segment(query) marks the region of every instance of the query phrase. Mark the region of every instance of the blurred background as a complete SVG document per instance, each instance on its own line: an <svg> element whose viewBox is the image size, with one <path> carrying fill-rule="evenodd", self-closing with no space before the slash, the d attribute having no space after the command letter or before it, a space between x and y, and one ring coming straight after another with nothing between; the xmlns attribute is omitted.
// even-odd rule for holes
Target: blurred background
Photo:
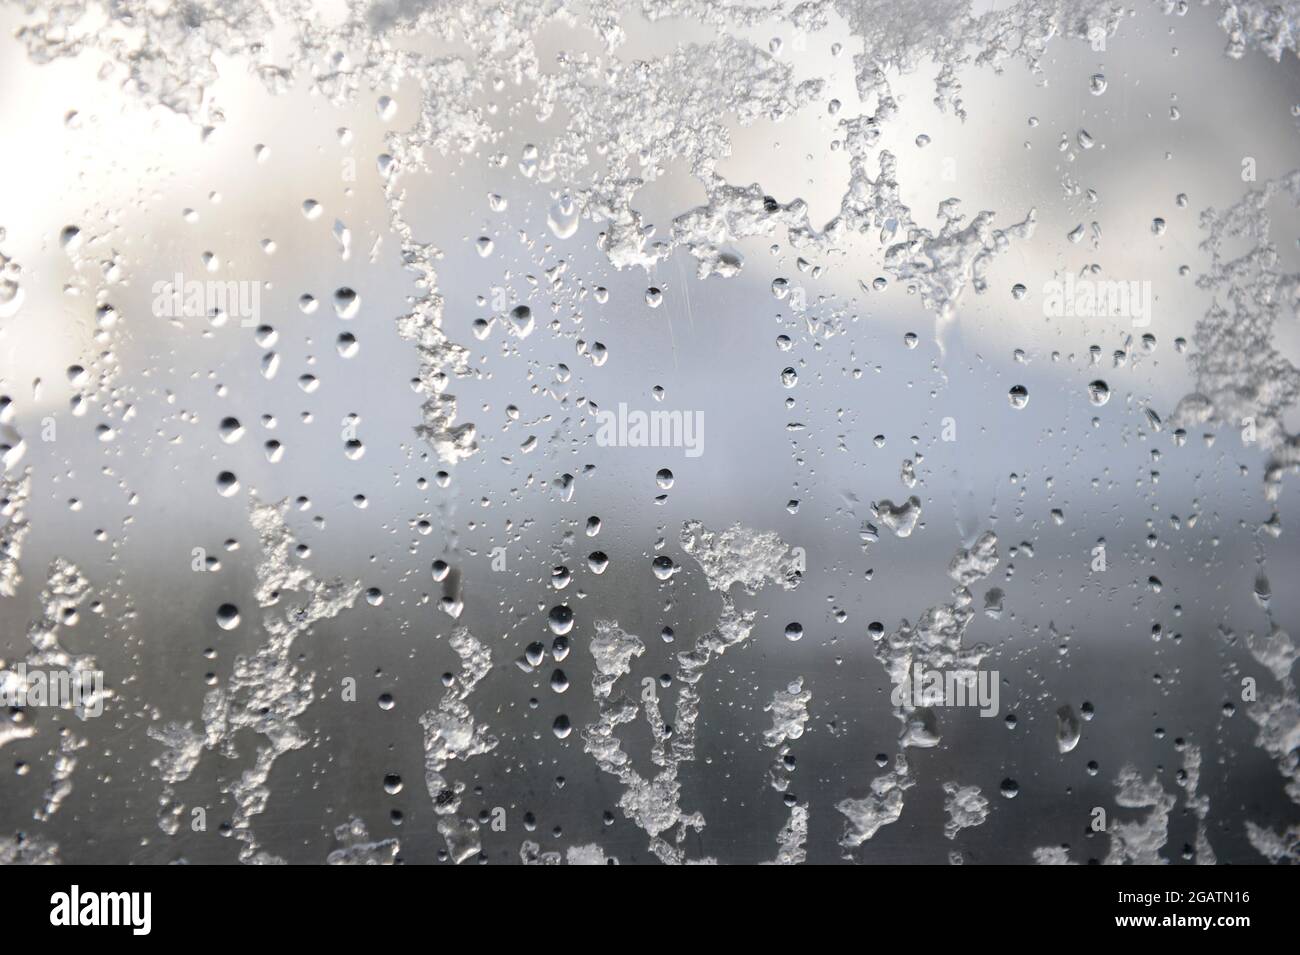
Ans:
<svg viewBox="0 0 1300 955"><path fill-rule="evenodd" d="M865 42L833 8L823 29L803 30L783 14L609 5L627 40L611 52L593 27L601 13L517 15L535 43L537 68L522 78L453 35L466 10L428 12L441 26L405 32L390 45L460 59L480 84L426 116L418 69L334 102L302 71L269 83L248 68L265 50L177 43L171 54L212 65L201 110L166 106L169 76L89 39L34 58L16 33L45 14L0 7L0 250L21 293L0 309L0 373L7 443L22 451L6 472L6 551L21 578L0 602L0 655L10 667L30 655L55 559L73 562L91 585L79 614L56 627L65 650L94 657L112 695L98 719L50 709L9 710L11 734L0 736L0 835L12 862L43 854L74 863L235 863L251 832L266 858L317 864L348 843L335 830L360 819L378 857L425 864L454 856L427 786L423 714L437 710L459 661L448 639L462 625L491 652L491 668L464 701L497 744L442 771L463 788L458 817L480 822L474 859L497 863L584 846L624 864L657 861L648 834L618 808L625 787L584 750L584 730L599 719L590 646L598 619L613 621L646 645L617 688L633 702L719 621L724 599L679 541L684 521L772 532L807 556L799 585L730 592L754 628L700 677L695 757L678 769L679 806L705 823L662 834L692 861L771 862L791 808L769 782L773 694L800 678L810 697L788 790L807 813L806 860L818 863L1033 863L1036 848L1067 846L1071 861L1106 860L1116 836L1092 828L1096 806L1114 823L1151 823L1152 808L1116 800L1126 765L1172 798L1157 854L1172 863L1196 862L1198 813L1218 862L1264 863L1247 824L1295 838L1296 695L1288 657L1271 673L1249 644L1300 617L1290 474L1275 505L1264 493L1269 451L1218 421L1175 431L1174 407L1196 389L1197 324L1212 306L1202 209L1223 209L1295 166L1300 75L1293 50L1228 57L1216 6L1138 4L1096 50L1081 37L1055 37L1032 70L1021 58L957 65L964 118L937 107L930 42L902 37L886 72L895 107L868 153L874 181L881 149L897 156L898 197L919 227L939 231L938 204L951 197L1005 230L1035 210L1036 229L989 259L982 293L967 272L953 317L941 320L887 264L877 227L805 251L780 230L716 240L745 264L736 276L700 278L686 247L649 266L614 267L599 217L567 212L591 178L562 160L581 137L593 168L627 146L565 104L541 118L536 90L583 56L600 72L729 36L790 69L790 83L825 80L783 118L736 116L733 91L716 91L727 143L703 145L715 174L786 204L801 199L816 230L839 213L851 172L842 119L878 109L859 95L854 62ZM240 821L231 791L267 737L209 728L184 778L167 781L155 732L174 722L205 732L204 695L228 685L237 660L273 640L256 595L263 552L249 509L285 499L291 563L317 580L360 584L357 600L299 634L286 655L312 690L296 722L306 741L273 761L261 810ZM1001 689L997 718L943 708L938 746L905 750L913 779L897 821L853 846L841 802L862 798L899 752L899 724L870 624L889 633L954 599L948 562L986 530L997 534L999 565L977 584L964 645L986 644ZM433 377L397 321L421 292L393 224L393 192L415 241L433 248L445 337L467 349L461 375L446 366L459 424L473 422L478 452L449 463L416 432ZM1151 320L1045 314L1044 285L1097 264L1101 277L1151 283ZM601 446L593 413L618 406L701 414L704 450ZM174 278L259 283L257 321L156 315L157 284ZM697 169L682 158L644 176L632 205L665 242L677 217L708 200ZM427 148L392 179L393 134L418 138L470 104L486 130L467 150ZM1279 275L1297 271L1297 204L1283 192L1269 208ZM986 819L945 838L945 782L980 787ZM650 728L642 713L617 732L636 771L653 777ZM357 22L378 33L414 6L318 10L321 22ZM1271 753L1242 693L1245 677L1280 705ZM911 536L895 536L871 506L917 496L922 514ZM638 106L656 141L695 112L669 98ZM1298 350L1293 301L1270 339L1283 372ZM1057 711L1092 712L1073 751L1059 752ZM569 656L555 660L548 612L570 608ZM526 338L510 332L509 310L525 303L535 319ZM1184 785L1189 746L1203 759L1195 793ZM656 690L669 722L682 682ZM537 666L517 662L539 640L549 649ZM989 588L1003 591L1000 614L983 612ZM173 805L184 807L175 833L159 826ZM218 623L222 605L239 608L236 627ZM1088 398L1094 380L1109 388L1104 406ZM1281 382L1283 422L1297 425Z"/></svg>

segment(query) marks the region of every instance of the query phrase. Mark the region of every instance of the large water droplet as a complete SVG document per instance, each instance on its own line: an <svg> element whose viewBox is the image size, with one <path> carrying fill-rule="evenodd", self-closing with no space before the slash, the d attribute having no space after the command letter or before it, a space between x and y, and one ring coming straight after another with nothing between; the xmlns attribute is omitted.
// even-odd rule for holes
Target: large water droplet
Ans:
<svg viewBox="0 0 1300 955"><path fill-rule="evenodd" d="M239 626L241 619L238 608L233 604L227 603L221 605L217 611L217 623L221 629L229 631Z"/></svg>
<svg viewBox="0 0 1300 955"><path fill-rule="evenodd" d="M566 634L573 628L574 616L572 610L564 605L557 605L548 612L548 626L554 634Z"/></svg>

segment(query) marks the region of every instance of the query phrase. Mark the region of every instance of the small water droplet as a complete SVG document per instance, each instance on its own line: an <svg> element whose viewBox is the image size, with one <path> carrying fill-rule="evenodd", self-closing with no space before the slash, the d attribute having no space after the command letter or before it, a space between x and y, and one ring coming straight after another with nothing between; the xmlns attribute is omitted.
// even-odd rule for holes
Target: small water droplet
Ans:
<svg viewBox="0 0 1300 955"><path fill-rule="evenodd" d="M559 739L565 739L571 734L571 723L569 718L566 714L561 714L554 719L552 726L552 730L555 736Z"/></svg>

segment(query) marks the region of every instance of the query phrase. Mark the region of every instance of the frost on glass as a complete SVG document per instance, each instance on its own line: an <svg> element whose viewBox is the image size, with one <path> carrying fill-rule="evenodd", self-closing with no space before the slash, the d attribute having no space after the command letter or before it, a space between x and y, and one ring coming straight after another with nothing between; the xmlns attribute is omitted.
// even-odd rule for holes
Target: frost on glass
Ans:
<svg viewBox="0 0 1300 955"><path fill-rule="evenodd" d="M706 3L690 0L31 2L1 4L0 114L10 146L0 164L0 677L4 700L0 862L264 863L1227 863L1300 861L1300 706L1294 674L1300 555L1288 530L1296 471L1300 280L1296 4L973 0Z"/></svg>

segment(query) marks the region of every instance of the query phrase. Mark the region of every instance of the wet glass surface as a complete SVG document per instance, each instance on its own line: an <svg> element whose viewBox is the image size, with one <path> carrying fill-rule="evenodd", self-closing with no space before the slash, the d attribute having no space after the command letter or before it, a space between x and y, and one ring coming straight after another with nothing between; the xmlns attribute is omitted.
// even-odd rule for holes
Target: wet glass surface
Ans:
<svg viewBox="0 0 1300 955"><path fill-rule="evenodd" d="M3 447L0 607L7 718L0 731L0 859L16 862L682 862L947 863L1297 861L1300 715L1293 665L1300 557L1291 524L1297 453L1297 70L1285 9L1112 3L524 3L33 4L0 6L0 430Z"/></svg>

